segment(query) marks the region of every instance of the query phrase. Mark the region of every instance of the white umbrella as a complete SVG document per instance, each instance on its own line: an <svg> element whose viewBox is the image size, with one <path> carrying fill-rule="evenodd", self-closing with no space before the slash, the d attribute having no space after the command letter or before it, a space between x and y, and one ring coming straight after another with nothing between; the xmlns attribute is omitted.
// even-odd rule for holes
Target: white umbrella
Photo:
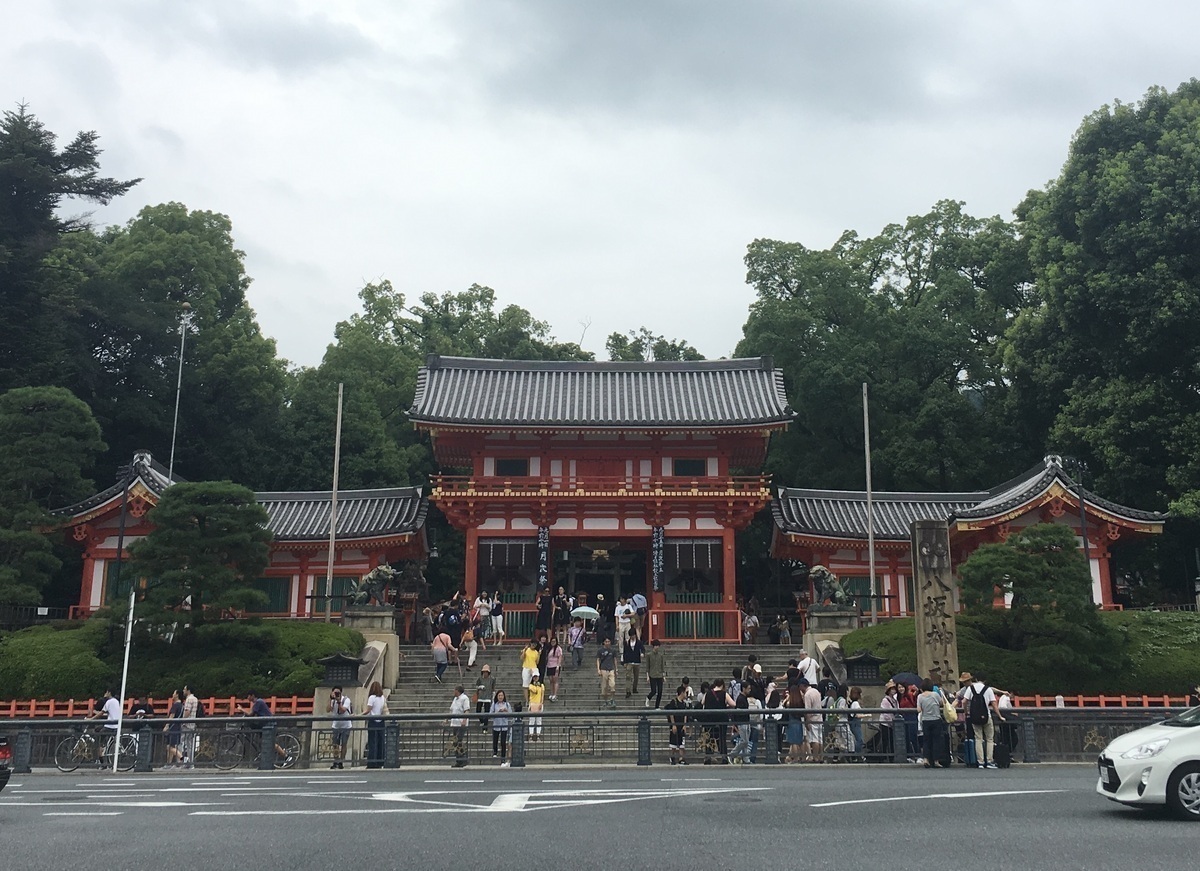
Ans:
<svg viewBox="0 0 1200 871"><path fill-rule="evenodd" d="M578 606L570 612L572 617L593 620L598 619L600 615L596 609L588 606Z"/></svg>

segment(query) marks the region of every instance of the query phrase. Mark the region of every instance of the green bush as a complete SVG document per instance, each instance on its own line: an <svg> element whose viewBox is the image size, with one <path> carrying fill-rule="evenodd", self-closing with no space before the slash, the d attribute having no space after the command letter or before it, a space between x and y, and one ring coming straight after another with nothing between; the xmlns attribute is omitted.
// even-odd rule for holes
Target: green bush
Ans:
<svg viewBox="0 0 1200 871"><path fill-rule="evenodd" d="M960 669L985 674L991 684L1025 694L1181 695L1200 679L1200 615L1177 612L1108 612L1096 614L1097 624L1091 627L1050 617L1024 626L1025 649L1015 650L1008 646L1014 635L1009 611L965 615L957 618ZM886 661L881 667L888 675L916 669L915 620L900 619L857 630L843 637L842 647L849 654L865 648Z"/></svg>
<svg viewBox="0 0 1200 871"><path fill-rule="evenodd" d="M339 651L357 655L364 643L361 634L332 624L285 621L244 620L219 622L178 630L170 644L164 638L135 633L130 666L129 691L161 697L186 684L205 696L242 695L250 689L268 696L309 695L324 673L316 661ZM123 652L123 634L103 617L80 623L36 627L7 635L0 643L0 687L7 698L91 698L110 686L118 690Z"/></svg>

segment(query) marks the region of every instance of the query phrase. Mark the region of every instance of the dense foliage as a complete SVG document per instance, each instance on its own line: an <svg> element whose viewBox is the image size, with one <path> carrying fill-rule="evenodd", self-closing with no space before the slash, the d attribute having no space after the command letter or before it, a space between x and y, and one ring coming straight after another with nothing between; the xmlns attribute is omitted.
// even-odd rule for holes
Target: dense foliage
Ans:
<svg viewBox="0 0 1200 871"><path fill-rule="evenodd" d="M1200 673L1200 615L1182 612L1104 612L1097 617L1110 648L1097 661L1081 669L1071 648L1087 630L1074 629L1064 620L1053 628L1059 635L1048 638L1054 647L1032 645L1020 650L1005 646L1007 611L958 617L960 668L986 676L991 684L1022 694L1185 695ZM912 619L898 619L853 631L842 639L843 648L850 653L864 648L885 659L881 668L890 674L916 669L915 631Z"/></svg>
<svg viewBox="0 0 1200 871"><path fill-rule="evenodd" d="M160 698L186 683L204 696L244 695L250 689L265 695L307 695L324 675L318 660L338 652L357 654L364 642L360 634L333 624L288 621L241 620L217 622L191 628L177 628L170 644L159 634L136 633L129 682L131 693L149 693ZM5 698L90 699L119 684L124 639L122 627L102 615L81 623L36 627L9 634L0 641L0 686Z"/></svg>

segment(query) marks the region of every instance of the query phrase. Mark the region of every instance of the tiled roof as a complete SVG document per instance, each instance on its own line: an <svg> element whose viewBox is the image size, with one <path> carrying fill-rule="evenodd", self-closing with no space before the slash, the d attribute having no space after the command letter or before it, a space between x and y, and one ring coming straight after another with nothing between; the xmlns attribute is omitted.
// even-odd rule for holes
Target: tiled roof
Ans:
<svg viewBox="0 0 1200 871"><path fill-rule="evenodd" d="M876 539L907 540L913 520L980 520L999 515L1039 498L1056 482L1064 489L1077 497L1081 491L1087 506L1138 523L1161 523L1169 518L1166 514L1130 508L1108 500L1080 487L1063 469L1061 457L1051 455L1022 475L989 491L936 493L881 492L873 494L873 515ZM863 539L866 534L866 491L839 491L781 488L771 507L777 527L785 533L833 538Z"/></svg>
<svg viewBox="0 0 1200 871"><path fill-rule="evenodd" d="M424 524L428 505L419 487L369 490L340 490L338 496L338 522L337 537L350 539L415 533ZM331 491L256 492L256 500L267 510L269 527L278 541L320 540L328 537L331 506ZM160 497L171 483L164 468L146 452L139 452L116 484L76 504L55 510L54 515L65 518L83 514L120 496L126 486L132 487L140 480L155 497Z"/></svg>
<svg viewBox="0 0 1200 871"><path fill-rule="evenodd" d="M785 533L836 538L864 538L867 526L866 491L845 491L781 488L772 506L775 523ZM873 506L874 534L878 540L907 540L910 535L910 524L915 520L928 519L945 520L959 511L975 504L988 495L985 491L976 492L948 493L877 492L872 494Z"/></svg>
<svg viewBox="0 0 1200 871"><path fill-rule="evenodd" d="M955 519L982 519L1001 514L1040 496L1056 483L1078 499L1081 493L1086 506L1097 508L1119 517L1138 522L1162 523L1168 518L1168 514L1131 508L1101 497L1084 488L1064 471L1062 458L1056 455L1048 455L1042 462L1016 478L990 491L985 499L967 509L956 512Z"/></svg>
<svg viewBox="0 0 1200 871"><path fill-rule="evenodd" d="M150 453L145 451L137 451L131 464L120 469L117 481L111 486L75 504L51 511L54 516L70 517L85 512L118 496L128 487L132 488L140 481L148 491L159 497L173 481L168 477L166 468L153 459ZM177 475L172 479L176 482L184 480Z"/></svg>
<svg viewBox="0 0 1200 871"><path fill-rule="evenodd" d="M505 361L432 356L419 371L414 401L409 413L414 422L431 424L598 427L714 427L785 423L795 417L784 392L783 377L769 357L718 361L622 363Z"/></svg>
<svg viewBox="0 0 1200 871"><path fill-rule="evenodd" d="M420 488L395 488L391 489L338 491L338 521L337 538L360 538L413 533L423 525L428 507ZM316 540L328 537L331 506L331 491L311 492L265 492L256 494L257 500L268 512L269 526L278 541Z"/></svg>

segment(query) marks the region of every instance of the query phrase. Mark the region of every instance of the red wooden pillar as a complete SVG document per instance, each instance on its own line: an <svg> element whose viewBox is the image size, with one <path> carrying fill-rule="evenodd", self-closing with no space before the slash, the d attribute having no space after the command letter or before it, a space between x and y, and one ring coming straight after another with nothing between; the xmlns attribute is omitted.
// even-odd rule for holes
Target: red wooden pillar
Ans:
<svg viewBox="0 0 1200 871"><path fill-rule="evenodd" d="M1113 594L1109 555L1108 551L1098 549L1093 546L1092 553L1092 558L1096 560L1099 571L1099 582L1101 597L1101 605L1110 607L1113 603ZM1090 565L1089 567L1089 578L1090 576Z"/></svg>
<svg viewBox="0 0 1200 871"><path fill-rule="evenodd" d="M84 555L81 582L80 598L78 603L81 608L91 608L92 597L93 593L93 583L95 575L95 561L94 557L90 551L85 551Z"/></svg>
<svg viewBox="0 0 1200 871"><path fill-rule="evenodd" d="M478 595L478 544L479 536L477 528L471 527L466 530L466 541L464 575L464 588L468 601L473 601Z"/></svg>
<svg viewBox="0 0 1200 871"><path fill-rule="evenodd" d="M736 567L735 534L733 528L726 527L722 533L723 550L722 601L724 609L736 609ZM740 614L735 613L732 618L726 617L724 634L727 640L737 641L740 637ZM732 631L729 627L732 622Z"/></svg>

